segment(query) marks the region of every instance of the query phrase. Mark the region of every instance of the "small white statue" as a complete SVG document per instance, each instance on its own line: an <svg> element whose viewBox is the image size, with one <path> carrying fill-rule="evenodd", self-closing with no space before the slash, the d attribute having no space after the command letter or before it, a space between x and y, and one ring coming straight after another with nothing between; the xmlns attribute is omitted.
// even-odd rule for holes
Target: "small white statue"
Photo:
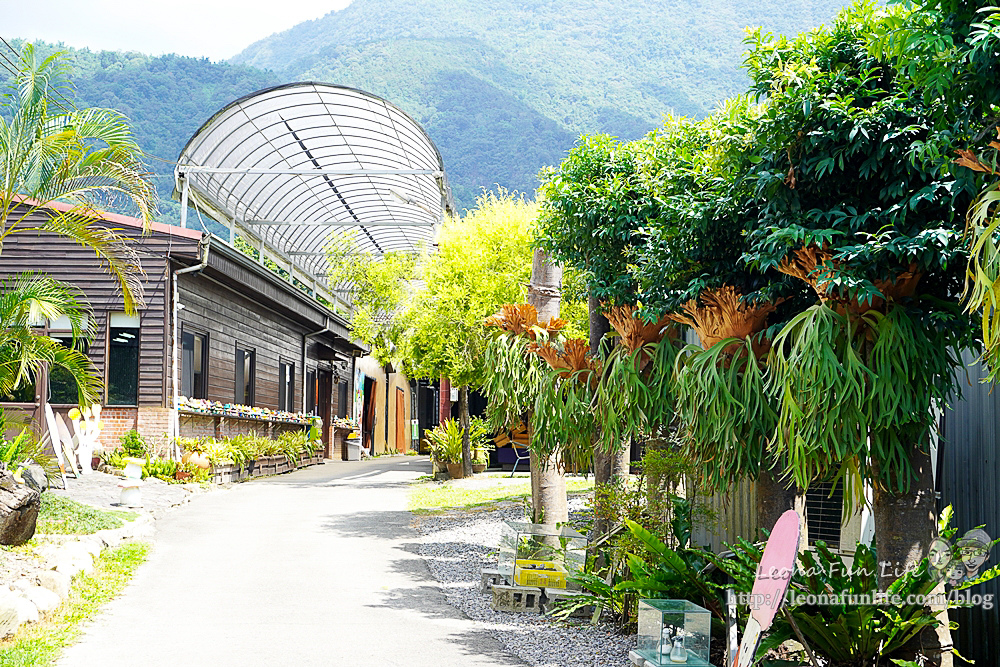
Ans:
<svg viewBox="0 0 1000 667"><path fill-rule="evenodd" d="M97 445L100 434L103 429L103 423L100 419L101 409L101 404L95 404L89 407L74 408L68 413L73 425L76 436L77 445L74 455L79 463L82 475L92 472L92 463L93 453Z"/></svg>

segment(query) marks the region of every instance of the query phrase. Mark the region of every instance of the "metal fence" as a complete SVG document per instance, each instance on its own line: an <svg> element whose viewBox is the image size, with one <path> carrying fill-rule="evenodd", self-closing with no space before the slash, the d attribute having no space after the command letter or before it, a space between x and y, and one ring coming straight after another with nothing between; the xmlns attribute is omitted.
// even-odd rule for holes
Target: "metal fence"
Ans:
<svg viewBox="0 0 1000 667"><path fill-rule="evenodd" d="M962 395L953 399L943 415L941 432L942 442L939 452L938 488L941 507L954 506L954 524L960 533L980 525L994 538L1000 537L1000 436L1000 390L980 382L986 373L974 353L964 353L963 360L968 367L968 378L961 378ZM994 607L988 610L981 607L953 611L952 618L960 624L956 636L956 646L961 654L980 665L1000 665L1000 611L995 606L1000 598L1000 583L996 580L973 587L972 592L984 595L992 594ZM995 548L986 567L994 566L1000 559L1000 549Z"/></svg>

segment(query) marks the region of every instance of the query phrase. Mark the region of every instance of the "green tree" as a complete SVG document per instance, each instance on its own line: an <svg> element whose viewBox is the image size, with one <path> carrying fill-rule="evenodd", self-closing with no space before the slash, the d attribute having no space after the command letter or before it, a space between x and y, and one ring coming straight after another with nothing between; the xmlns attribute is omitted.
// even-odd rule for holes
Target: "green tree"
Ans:
<svg viewBox="0 0 1000 667"><path fill-rule="evenodd" d="M127 312L133 312L141 297L141 269L137 255L124 238L105 226L94 224L97 213L109 207L131 209L143 222L149 222L155 210L155 192L141 160L141 151L133 139L127 119L115 110L98 108L80 109L68 108L64 91L69 91L69 67L60 53L38 62L33 45L28 44L22 49L19 73L5 97L4 112L0 116L0 245L10 234L47 232L66 236L93 250L120 285Z"/></svg>
<svg viewBox="0 0 1000 667"><path fill-rule="evenodd" d="M396 251L377 257L370 253L359 252L349 236L333 233L328 248L330 283L351 291L353 311L352 326L354 335L370 347L372 356L383 366L392 363L400 363L401 340L405 333L396 315L403 309L409 296L417 289L414 282L417 268L417 258L414 254Z"/></svg>
<svg viewBox="0 0 1000 667"><path fill-rule="evenodd" d="M100 400L101 384L88 357L79 350L76 343L90 337L93 320L88 308L80 299L75 289L50 277L33 273L23 273L0 282L0 397L16 396L24 388L31 388L44 363L61 369L76 382L80 405L87 405ZM71 325L73 344L68 347L52 338L37 333L37 323L66 316ZM33 394L22 398L29 402L35 400Z"/></svg>
<svg viewBox="0 0 1000 667"><path fill-rule="evenodd" d="M773 448L787 458L793 478L804 488L817 479L839 477L860 493L860 479L870 479L874 487L876 535L880 561L917 562L935 532L933 483L927 446L933 410L955 388L956 349L971 342L969 319L960 313L957 302L961 289L963 212L974 189L974 180L950 162L955 136L936 127L924 98L903 84L894 63L873 55L868 43L887 13L871 4L859 4L840 14L833 26L789 39L753 34L747 61L755 95L768 105L756 132L756 200L761 212L749 239L748 259L759 269L776 268L809 284L820 301L794 318L775 340L770 367L782 403ZM881 577L880 586L887 586L894 577Z"/></svg>
<svg viewBox="0 0 1000 667"><path fill-rule="evenodd" d="M436 252L423 256L417 273L425 286L410 298L396 325L406 334L401 337L400 355L410 377L449 378L454 386L460 387L461 424L464 428L463 463L471 475L471 453L468 446L468 387L482 384L484 369L484 353L489 338L482 322L504 304L522 302L530 273L532 228L538 207L508 192L484 193L477 201L477 206L463 217L446 219L439 233Z"/></svg>

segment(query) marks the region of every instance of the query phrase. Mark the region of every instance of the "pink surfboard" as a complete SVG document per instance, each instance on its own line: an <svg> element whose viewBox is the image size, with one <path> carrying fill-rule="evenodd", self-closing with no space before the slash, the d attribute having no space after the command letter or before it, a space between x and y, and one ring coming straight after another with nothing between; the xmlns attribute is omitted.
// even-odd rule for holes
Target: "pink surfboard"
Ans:
<svg viewBox="0 0 1000 667"><path fill-rule="evenodd" d="M776 522L766 543L752 591L751 617L748 621L734 667L751 667L762 633L770 627L776 614L780 609L793 574L798 554L800 535L800 522L798 514L793 510L787 510Z"/></svg>

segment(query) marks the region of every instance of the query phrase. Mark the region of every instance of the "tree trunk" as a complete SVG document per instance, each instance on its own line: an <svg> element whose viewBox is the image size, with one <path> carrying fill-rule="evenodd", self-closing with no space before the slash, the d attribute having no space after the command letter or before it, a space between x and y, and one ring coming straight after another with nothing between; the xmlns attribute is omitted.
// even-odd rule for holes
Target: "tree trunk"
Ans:
<svg viewBox="0 0 1000 667"><path fill-rule="evenodd" d="M554 454L544 460L531 451L530 456L532 496L532 519L534 523L542 523L551 525L564 523L568 521L568 512L565 477L558 455Z"/></svg>
<svg viewBox="0 0 1000 667"><path fill-rule="evenodd" d="M602 344L604 336L611 331L610 323L601 311L600 301L591 295L588 299L590 355L595 358L603 358L607 343ZM593 452L595 491L607 486L613 475L613 454L605 449L601 444L601 437L599 432L594 436ZM606 534L610 527L607 517L599 516L595 518L594 529L594 540Z"/></svg>
<svg viewBox="0 0 1000 667"><path fill-rule="evenodd" d="M875 485L873 508L876 553L879 567L878 580L879 589L884 592L891 583L904 573L905 567L916 567L925 556L930 543L937 535L936 498L931 460L925 446L915 443L910 454L910 461L917 478L912 480L909 493L897 495ZM950 667L953 663L952 655L941 651L952 646L951 634L947 624L947 611L941 611L942 625L937 628L927 628L909 643L902 658L914 659L922 653L926 658L925 666Z"/></svg>
<svg viewBox="0 0 1000 667"><path fill-rule="evenodd" d="M459 391L459 420L462 431L462 462L465 477L471 478L473 474L472 465L472 457L470 445L470 421L468 401L468 385L462 385Z"/></svg>
<svg viewBox="0 0 1000 667"><path fill-rule="evenodd" d="M557 453L543 460L532 452L530 461L531 469L533 522L551 524L566 522L568 517L564 472ZM561 267L552 263L546 253L540 249L535 249L533 254L531 280L528 287L527 302L536 308L539 322L547 322L550 318L559 316L562 271Z"/></svg>
<svg viewBox="0 0 1000 667"><path fill-rule="evenodd" d="M793 482L780 480L778 471L761 469L756 482L757 510L757 520L758 534L764 539L764 531L771 531L780 516L789 509L795 509L796 487Z"/></svg>

